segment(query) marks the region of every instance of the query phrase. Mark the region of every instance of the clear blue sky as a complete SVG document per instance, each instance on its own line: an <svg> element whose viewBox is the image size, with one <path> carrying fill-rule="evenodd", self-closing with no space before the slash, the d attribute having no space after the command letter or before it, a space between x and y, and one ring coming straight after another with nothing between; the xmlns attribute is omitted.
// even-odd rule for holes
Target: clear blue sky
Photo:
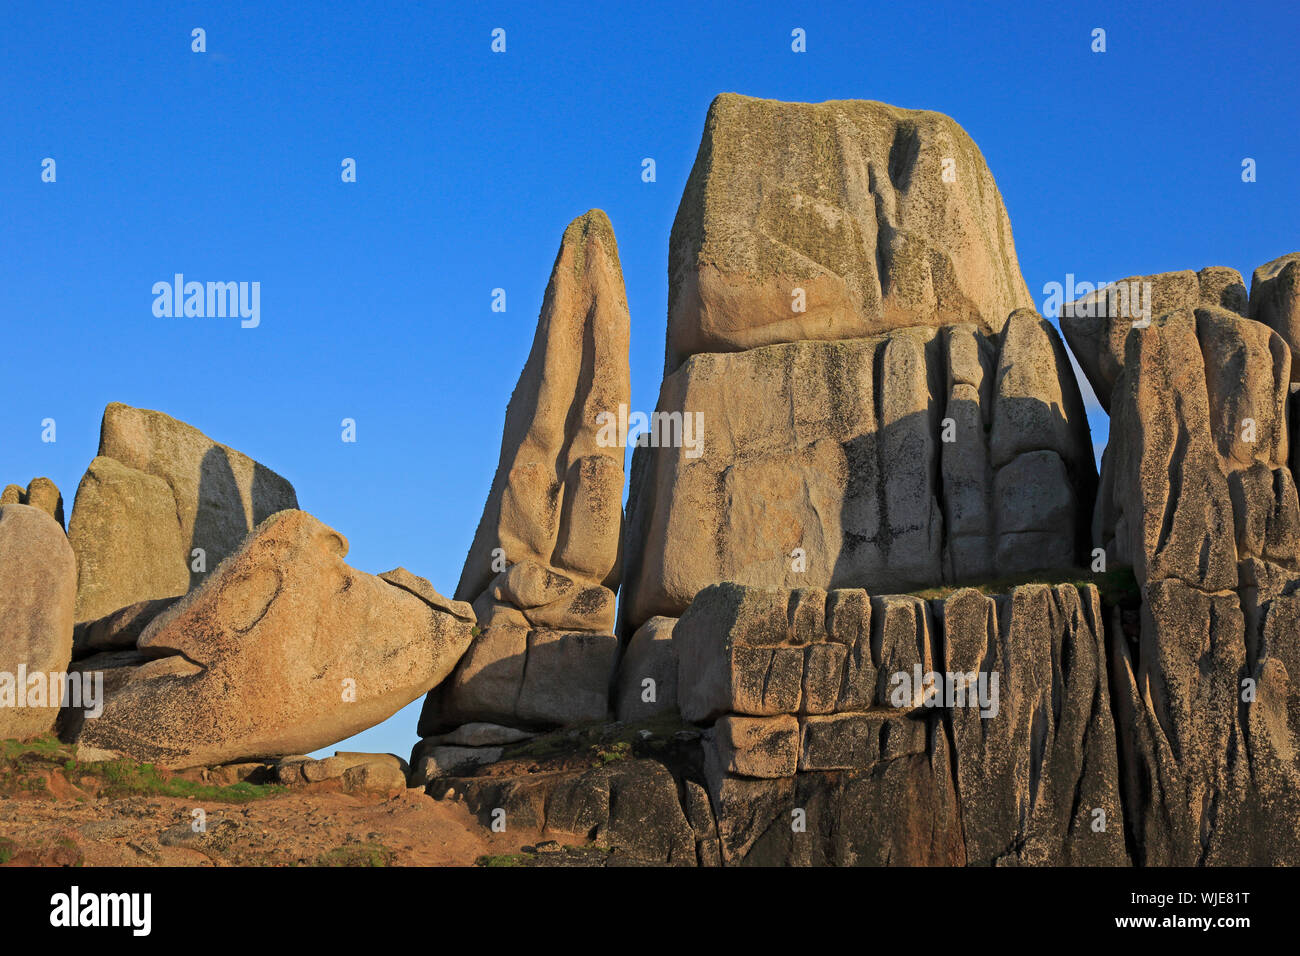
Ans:
<svg viewBox="0 0 1300 956"><path fill-rule="evenodd" d="M598 3L467 5L338 3L7 3L0 30L0 313L0 484L50 475L70 502L95 449L101 410L111 400L163 410L264 462L294 482L302 506L350 538L352 564L372 573L403 564L451 594L495 468L505 405L529 349L544 288L563 226L592 206L608 211L618 238L631 310L633 407L652 410L662 370L668 233L712 97L722 91L801 101L862 97L951 114L978 142L1003 192L1030 292L1072 273L1087 281L1215 264L1243 271L1300 246L1300 112L1296 9L1291 4L1083 5L872 4ZM155 319L150 286L178 271L193 279L260 281L262 326L245 331L235 319ZM347 745L406 754L414 740L415 707ZM489 52L492 28L507 29L507 53ZM358 421L358 443L340 442L342 418ZM1092 28L1107 29L1107 53L1090 52ZM357 183L340 182L342 158L357 159ZM41 419L57 419L57 443L41 443ZM507 289L508 312L489 311L494 287ZM207 54L191 53L192 28L206 29ZM1258 182L1241 182L1242 158L1257 160ZM658 182L641 182L642 158L656 159ZM41 183L43 158L57 160L57 183ZM807 53L790 51L793 28L807 31ZM1104 441L1105 415L1093 415L1096 440Z"/></svg>

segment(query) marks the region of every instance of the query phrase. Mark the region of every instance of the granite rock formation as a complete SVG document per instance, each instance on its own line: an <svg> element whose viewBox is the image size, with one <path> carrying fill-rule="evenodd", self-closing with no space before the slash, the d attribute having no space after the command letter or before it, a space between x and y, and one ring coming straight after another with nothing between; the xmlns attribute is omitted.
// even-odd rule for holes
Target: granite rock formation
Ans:
<svg viewBox="0 0 1300 956"><path fill-rule="evenodd" d="M202 583L224 558L239 548L253 528L274 512L298 508L295 492L286 480L244 454L213 441L197 429L161 413L112 402L104 411L98 454L80 483L69 524L69 537L78 560L77 622L91 622L137 602L179 596Z"/></svg>
<svg viewBox="0 0 1300 956"><path fill-rule="evenodd" d="M1278 333L1292 350L1292 382L1300 382L1300 293L1300 253L1290 253L1258 267L1252 275L1249 310L1251 318L1268 326Z"/></svg>
<svg viewBox="0 0 1300 956"><path fill-rule="evenodd" d="M449 683L428 699L419 727L422 737L459 722L490 721L511 724L552 724L604 718L610 709L608 687L616 660L615 593L620 580L626 413L630 393L628 358L629 317L614 232L604 213L594 209L572 222L564 233L544 299L531 352L507 408L499 466L456 592L457 600L472 601L480 632Z"/></svg>
<svg viewBox="0 0 1300 956"><path fill-rule="evenodd" d="M0 506L0 738L22 738L50 730L55 724L63 698L63 679L71 656L76 579L74 557L62 528L51 515L38 507L14 503ZM29 687L29 675L35 675L35 684Z"/></svg>
<svg viewBox="0 0 1300 956"><path fill-rule="evenodd" d="M38 477L31 480L25 488L17 484L6 486L0 496L0 507L10 504L20 504L34 507L50 515L62 528L65 524L63 497L57 486L48 477Z"/></svg>
<svg viewBox="0 0 1300 956"><path fill-rule="evenodd" d="M424 581L400 569L381 578L360 572L344 563L348 545L343 536L302 511L283 511L268 518L202 585L149 623L136 645L147 661L130 667L111 684L101 716L83 721L76 743L87 755L121 754L167 767L196 767L261 757L308 753L371 727L430 690L450 673L470 642L473 620L470 606L442 598Z"/></svg>
<svg viewBox="0 0 1300 956"><path fill-rule="evenodd" d="M740 352L694 355L663 380L659 412L701 416L701 443L636 448L629 505L624 606L625 631L656 615L678 617L701 588L724 581L780 587L861 585L881 592L1075 566L1086 559L1096 475L1086 417L1063 345L1049 324L1031 311L1017 311L993 337L970 325L902 329L877 338L772 345Z"/></svg>
<svg viewBox="0 0 1300 956"><path fill-rule="evenodd" d="M1218 307L1244 316L1248 312L1248 300L1241 275L1231 268L1207 267L1197 272L1183 271L1122 279L1062 306L1060 320L1062 331L1103 408L1109 410L1112 390L1125 361L1125 342L1129 331L1135 324L1143 325L1166 313L1203 307Z"/></svg>
<svg viewBox="0 0 1300 956"><path fill-rule="evenodd" d="M1296 594L1300 581L1300 504L1290 463L1291 347L1274 328L1223 309L1207 306L1174 311L1126 334L1124 361L1112 395L1112 437L1104 459L1094 533L1111 560L1132 564L1145 594L1136 635L1113 628L1110 662L1118 714L1127 728L1122 755L1133 842L1143 865L1252 865L1300 862L1300 697L1290 683L1300 667Z"/></svg>
<svg viewBox="0 0 1300 956"><path fill-rule="evenodd" d="M670 244L667 372L673 371L690 355L809 340L862 339L905 327L973 324L985 332L999 332L1013 310L1033 307L1019 270L1006 209L984 158L970 137L948 116L865 101L833 101L817 104L787 103L723 93L710 106L699 151L673 226Z"/></svg>

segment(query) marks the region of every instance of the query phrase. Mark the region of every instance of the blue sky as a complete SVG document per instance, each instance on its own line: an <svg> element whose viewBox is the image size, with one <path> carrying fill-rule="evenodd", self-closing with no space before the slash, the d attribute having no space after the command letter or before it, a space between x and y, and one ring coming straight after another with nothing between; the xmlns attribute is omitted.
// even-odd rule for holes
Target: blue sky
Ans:
<svg viewBox="0 0 1300 956"><path fill-rule="evenodd" d="M592 206L608 212L618 237L632 318L633 407L652 410L662 370L669 230L712 97L723 90L790 100L866 98L951 114L981 147L1008 205L1023 274L1041 304L1043 284L1227 264L1243 272L1300 246L1300 113L1295 10L1287 4L1185 4L1180 11L1136 4L1026 5L823 3L608 3L518 4L221 3L7 4L0 34L0 409L0 485L48 474L71 500L96 447L101 409L111 400L163 410L262 461L294 482L302 506L350 538L351 564L374 573L402 564L452 593L497 462L504 408L528 352L545 284L564 225ZM237 319L155 318L151 285L179 271L194 279L260 281L261 326L242 330ZM414 741L415 706L346 745L405 754ZM357 183L340 182L342 158L356 158ZM206 29L207 53L190 52L192 28ZM340 441L341 419L356 419L358 442ZM506 29L507 53L489 51L493 28ZM507 289L507 313L489 310L495 287ZM1107 52L1090 52L1093 28L1107 30ZM657 182L641 182L642 158L656 159ZM57 420L57 442L41 442L42 419ZM807 31L807 53L791 52L793 28ZM1243 158L1256 159L1258 181L1241 182ZM56 159L57 182L41 182L43 158ZM1104 441L1105 415L1094 413L1095 440Z"/></svg>

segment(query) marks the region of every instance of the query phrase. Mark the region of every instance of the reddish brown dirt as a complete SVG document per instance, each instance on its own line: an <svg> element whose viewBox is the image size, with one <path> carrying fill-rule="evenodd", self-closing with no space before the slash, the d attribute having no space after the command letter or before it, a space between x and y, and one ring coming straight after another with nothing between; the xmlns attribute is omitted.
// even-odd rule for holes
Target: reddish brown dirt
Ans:
<svg viewBox="0 0 1300 956"><path fill-rule="evenodd" d="M389 865L470 866L481 856L514 853L541 839L533 832L494 833L474 818L461 803L436 800L416 788L392 795L343 793L332 780L245 803L204 802L171 797L137 795L105 799L83 790L57 772L47 774L45 791L0 796L0 847L7 846L9 865L174 866L367 864L371 860ZM192 828L195 808L206 813L206 833L195 833Z"/></svg>

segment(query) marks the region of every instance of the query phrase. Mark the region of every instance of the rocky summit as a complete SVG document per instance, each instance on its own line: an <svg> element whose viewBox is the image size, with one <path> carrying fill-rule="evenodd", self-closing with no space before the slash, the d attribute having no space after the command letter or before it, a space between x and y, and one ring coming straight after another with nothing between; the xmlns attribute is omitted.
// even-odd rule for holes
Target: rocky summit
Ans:
<svg viewBox="0 0 1300 956"><path fill-rule="evenodd" d="M1008 215L988 164L968 135L948 116L871 102L783 103L724 93L715 100L669 236L666 356L654 414L630 437L629 310L613 225L593 209L563 230L529 354L505 413L498 463L452 599L405 566L374 576L348 565L346 537L300 508L293 486L269 467L163 413L109 404L66 528L60 491L45 477L6 487L0 502L0 736L0 815L0 851L23 862L296 864L350 862L618 865L1222 866L1300 864L1300 506L1294 474L1300 447L1300 253L1284 254L1244 276L1223 266L1133 276L1063 303L1058 325L1037 312L1020 272ZM310 756L423 701L411 753ZM198 834L165 816L199 785L217 802L253 802ZM1111 417L1099 472L1085 406L1091 393ZM98 827L86 804L109 808Z"/></svg>

